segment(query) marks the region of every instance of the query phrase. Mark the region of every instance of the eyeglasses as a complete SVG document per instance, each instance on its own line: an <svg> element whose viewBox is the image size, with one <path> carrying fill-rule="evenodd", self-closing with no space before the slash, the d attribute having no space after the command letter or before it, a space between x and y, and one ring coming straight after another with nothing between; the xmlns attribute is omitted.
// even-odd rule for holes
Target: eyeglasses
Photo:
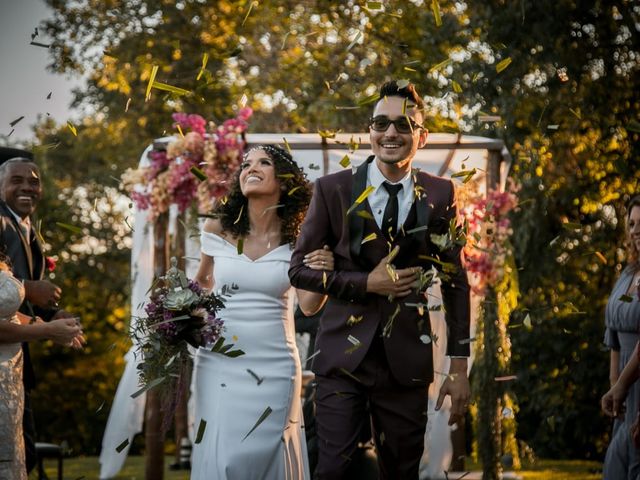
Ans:
<svg viewBox="0 0 640 480"><path fill-rule="evenodd" d="M405 116L392 120L386 116L377 116L371 118L369 122L369 127L373 130L379 132L386 132L390 125L393 124L397 132L402 134L413 133L413 130L418 129L423 129L424 127L409 117Z"/></svg>

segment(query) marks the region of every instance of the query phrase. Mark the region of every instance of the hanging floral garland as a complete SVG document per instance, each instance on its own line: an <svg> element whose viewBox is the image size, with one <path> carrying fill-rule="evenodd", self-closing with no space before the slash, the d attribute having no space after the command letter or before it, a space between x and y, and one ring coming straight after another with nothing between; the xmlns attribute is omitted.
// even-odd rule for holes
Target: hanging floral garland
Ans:
<svg viewBox="0 0 640 480"><path fill-rule="evenodd" d="M207 123L202 116L195 114L176 113L172 115L174 126L181 135L164 147L154 148L149 154L149 165L125 171L121 178L123 186L138 209L148 211L150 222L167 211L172 204L177 205L179 212L183 212L195 204L199 213L209 213L216 199L222 197L227 193L232 176L240 166L245 146L244 135L248 127L248 121L253 112L250 108L241 108L236 117L226 120L219 126L209 122L209 133L206 129Z"/></svg>

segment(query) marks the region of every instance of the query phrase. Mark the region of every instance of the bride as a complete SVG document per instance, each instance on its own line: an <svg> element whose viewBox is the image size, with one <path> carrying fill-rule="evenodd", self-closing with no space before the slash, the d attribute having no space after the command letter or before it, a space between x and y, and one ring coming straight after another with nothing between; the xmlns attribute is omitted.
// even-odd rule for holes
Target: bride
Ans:
<svg viewBox="0 0 640 480"><path fill-rule="evenodd" d="M295 340L292 291L287 274L293 245L310 199L310 187L301 169L286 150L267 145L249 150L226 199L215 208L214 219L207 220L201 235L201 261L196 280L205 288L220 288L226 285L234 288L220 316L225 321L225 340L246 353L233 359L200 347L194 362L195 431L200 430L201 441L194 445L191 478L205 480L310 479L301 409L301 368ZM331 252L319 250L307 255L310 268L333 270L333 258ZM297 291L298 300L304 312L311 313L321 308L324 298L319 294Z"/></svg>

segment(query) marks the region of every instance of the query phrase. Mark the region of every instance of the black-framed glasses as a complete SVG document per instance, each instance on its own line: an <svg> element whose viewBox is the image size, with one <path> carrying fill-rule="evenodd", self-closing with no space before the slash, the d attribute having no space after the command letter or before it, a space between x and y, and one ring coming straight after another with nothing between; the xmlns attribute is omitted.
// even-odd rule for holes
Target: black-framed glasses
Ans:
<svg viewBox="0 0 640 480"><path fill-rule="evenodd" d="M397 132L403 134L412 133L416 129L423 129L423 126L407 116L400 117L392 121L388 116L380 115L371 118L369 122L369 127L373 130L379 132L386 132L390 125L393 124Z"/></svg>

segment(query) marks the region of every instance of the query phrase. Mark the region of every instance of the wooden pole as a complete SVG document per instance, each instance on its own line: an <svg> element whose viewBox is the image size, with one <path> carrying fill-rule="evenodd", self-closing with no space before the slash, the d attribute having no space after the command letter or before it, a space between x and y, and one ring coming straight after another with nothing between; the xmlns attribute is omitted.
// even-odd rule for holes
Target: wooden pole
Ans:
<svg viewBox="0 0 640 480"><path fill-rule="evenodd" d="M162 432L162 417L160 396L157 389L151 389L147 394L145 413L145 480L162 480L164 473L164 440ZM168 213L161 213L154 223L154 275L156 279L165 274L168 268L169 247L168 234Z"/></svg>
<svg viewBox="0 0 640 480"><path fill-rule="evenodd" d="M183 438L188 439L188 407L189 385L191 365L189 365L189 372L183 380L186 384L184 394L181 392L174 416L174 434L176 448L174 465L176 469L180 469L188 467L184 463L181 457L181 443ZM179 215L172 241L172 256L175 256L177 260L177 265L180 270L185 271L185 255L187 234L186 229L187 221L185 213Z"/></svg>

